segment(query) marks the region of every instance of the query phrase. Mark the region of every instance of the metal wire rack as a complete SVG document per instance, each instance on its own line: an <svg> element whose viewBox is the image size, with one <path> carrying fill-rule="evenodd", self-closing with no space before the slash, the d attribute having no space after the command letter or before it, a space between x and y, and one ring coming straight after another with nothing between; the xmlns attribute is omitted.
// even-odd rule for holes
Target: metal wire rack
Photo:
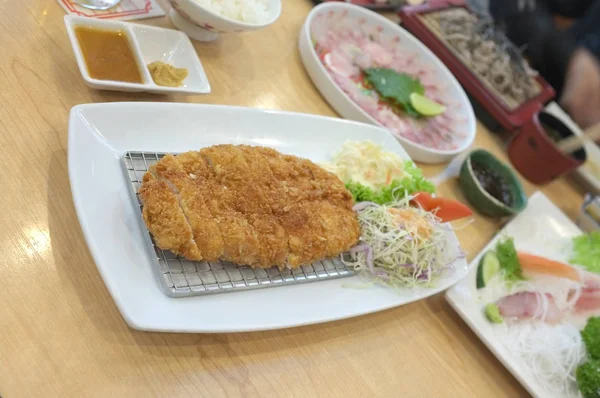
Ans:
<svg viewBox="0 0 600 398"><path fill-rule="evenodd" d="M183 297L244 290L295 284L339 278L354 275L354 270L348 267L338 258L322 260L292 270L285 268L281 270L276 267L265 269L254 269L248 266L242 266L226 262L199 262L187 260L168 251L164 251L157 247L141 216L142 204L137 193L141 185L142 178L148 167L162 158L166 154L162 153L128 151L122 158L123 167L134 203L139 211L139 219L146 240L155 260L154 271L164 292L171 297Z"/></svg>

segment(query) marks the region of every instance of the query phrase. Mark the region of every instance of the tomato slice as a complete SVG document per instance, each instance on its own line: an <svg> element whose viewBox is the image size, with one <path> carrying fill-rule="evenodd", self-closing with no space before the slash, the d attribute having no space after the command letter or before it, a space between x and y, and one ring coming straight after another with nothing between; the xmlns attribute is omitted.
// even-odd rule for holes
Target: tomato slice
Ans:
<svg viewBox="0 0 600 398"><path fill-rule="evenodd" d="M444 222L449 222L471 216L473 213L471 209L462 203L452 199L434 197L430 194L425 192L420 192L415 194L413 201L415 203L425 210L433 213Z"/></svg>

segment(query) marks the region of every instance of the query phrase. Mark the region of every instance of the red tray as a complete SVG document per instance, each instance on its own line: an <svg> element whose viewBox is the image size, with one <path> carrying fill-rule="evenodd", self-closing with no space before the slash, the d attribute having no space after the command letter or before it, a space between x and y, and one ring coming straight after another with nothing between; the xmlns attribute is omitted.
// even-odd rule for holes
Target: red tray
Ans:
<svg viewBox="0 0 600 398"><path fill-rule="evenodd" d="M453 53L418 17L423 14L448 8L461 7L471 11L463 0L446 0L414 7L405 7L398 11L403 26L415 36L421 40L425 45L439 57L442 62L446 65L469 94L474 99L505 129L509 132L514 132L522 126L532 120L533 116L543 109L544 105L555 97L555 91L541 76L535 77L540 86L540 93L511 111L495 94L489 90L471 70L459 59Z"/></svg>
<svg viewBox="0 0 600 398"><path fill-rule="evenodd" d="M317 4L325 2L344 2L364 7L368 9L379 11L392 11L397 9L400 5L384 4L378 4L373 0L312 0Z"/></svg>

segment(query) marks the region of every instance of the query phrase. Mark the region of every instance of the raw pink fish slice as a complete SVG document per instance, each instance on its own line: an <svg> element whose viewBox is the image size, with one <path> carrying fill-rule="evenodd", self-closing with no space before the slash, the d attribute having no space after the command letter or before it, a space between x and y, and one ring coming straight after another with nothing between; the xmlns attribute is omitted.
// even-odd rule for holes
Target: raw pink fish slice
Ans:
<svg viewBox="0 0 600 398"><path fill-rule="evenodd" d="M600 310L600 276L599 276L585 271L581 273L584 286L583 292L578 300L575 305L575 311L589 311Z"/></svg>
<svg viewBox="0 0 600 398"><path fill-rule="evenodd" d="M502 298L497 303L500 313L505 318L522 319L531 319L538 318L544 321L548 323L557 323L562 317L562 313L556 305L552 296L548 294L542 294L531 292L520 292ZM546 305L545 317L542 319L543 310Z"/></svg>

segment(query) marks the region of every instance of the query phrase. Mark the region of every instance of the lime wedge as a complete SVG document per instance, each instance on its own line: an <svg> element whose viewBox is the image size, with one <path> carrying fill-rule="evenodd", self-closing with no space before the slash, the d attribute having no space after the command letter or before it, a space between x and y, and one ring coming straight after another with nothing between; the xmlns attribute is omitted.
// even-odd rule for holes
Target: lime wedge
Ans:
<svg viewBox="0 0 600 398"><path fill-rule="evenodd" d="M447 108L443 105L435 102L420 94L414 92L410 94L410 102L412 106L420 115L427 116L436 116L442 114Z"/></svg>

